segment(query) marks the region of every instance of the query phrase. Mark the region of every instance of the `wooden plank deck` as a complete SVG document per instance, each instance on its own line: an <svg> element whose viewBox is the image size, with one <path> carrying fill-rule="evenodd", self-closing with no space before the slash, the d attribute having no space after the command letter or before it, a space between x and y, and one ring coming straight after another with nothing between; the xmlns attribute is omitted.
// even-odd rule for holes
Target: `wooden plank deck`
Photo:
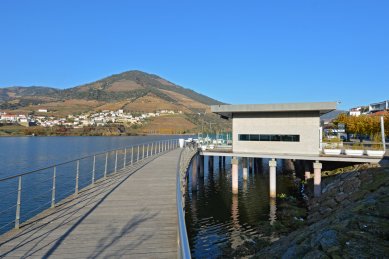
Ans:
<svg viewBox="0 0 389 259"><path fill-rule="evenodd" d="M79 193L77 197L69 198L60 203L56 208L48 210L25 223L20 230L14 230L0 237L0 257L13 258L33 257L38 258L104 258L108 257L117 258L177 258L177 252L176 178L176 168L180 150L176 149L160 156L152 158L134 167L129 167L103 181L97 182L94 186Z"/></svg>

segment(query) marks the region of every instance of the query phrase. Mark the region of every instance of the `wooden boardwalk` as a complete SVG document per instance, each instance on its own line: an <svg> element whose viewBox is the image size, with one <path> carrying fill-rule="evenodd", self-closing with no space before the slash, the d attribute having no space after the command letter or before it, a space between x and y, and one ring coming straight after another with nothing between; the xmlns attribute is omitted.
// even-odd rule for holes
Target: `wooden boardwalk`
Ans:
<svg viewBox="0 0 389 259"><path fill-rule="evenodd" d="M58 204L56 208L48 210L24 224L21 229L12 231L0 237L0 257L13 258L33 257L38 258L108 258L177 258L176 178L176 168L180 150L176 149L160 156L154 157L133 167L129 167L82 192L76 197L68 199Z"/></svg>

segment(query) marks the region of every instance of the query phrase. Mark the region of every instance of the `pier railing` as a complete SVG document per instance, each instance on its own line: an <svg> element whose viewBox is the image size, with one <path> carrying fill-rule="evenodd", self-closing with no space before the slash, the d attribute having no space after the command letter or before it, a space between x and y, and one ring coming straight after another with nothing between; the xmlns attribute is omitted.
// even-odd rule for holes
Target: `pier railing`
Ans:
<svg viewBox="0 0 389 259"><path fill-rule="evenodd" d="M360 156L364 156L382 157L385 153L385 146L380 142L322 142L322 151L324 154L339 155Z"/></svg>
<svg viewBox="0 0 389 259"><path fill-rule="evenodd" d="M39 169L0 179L0 234L4 233L12 228L19 229L22 223L30 219L48 208L53 208L62 200L72 195L77 195L83 189L94 185L96 181L102 180L112 174L117 173L125 167L138 164L148 158L160 154L178 147L178 139L170 139L138 144L121 149L117 149L91 155Z"/></svg>
<svg viewBox="0 0 389 259"><path fill-rule="evenodd" d="M178 258L189 259L191 258L191 254L190 249L186 227L185 218L185 210L184 212L185 204L184 195L185 193L188 168L193 157L198 151L196 143L189 143L182 151L179 158L177 166L176 187L177 216L178 223L177 226L177 234L178 254Z"/></svg>

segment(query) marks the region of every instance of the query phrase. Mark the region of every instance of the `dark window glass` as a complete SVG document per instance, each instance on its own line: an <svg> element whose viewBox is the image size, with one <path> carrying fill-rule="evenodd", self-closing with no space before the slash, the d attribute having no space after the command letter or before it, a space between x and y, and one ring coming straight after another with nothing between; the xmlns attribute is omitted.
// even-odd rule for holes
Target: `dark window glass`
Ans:
<svg viewBox="0 0 389 259"><path fill-rule="evenodd" d="M259 135L257 134L251 134L250 137L250 141L259 141Z"/></svg>
<svg viewBox="0 0 389 259"><path fill-rule="evenodd" d="M300 135L283 135L273 134L275 135L269 134L239 134L239 140L242 141L268 141L281 142L279 141L286 142L299 142L300 140Z"/></svg>
<svg viewBox="0 0 389 259"><path fill-rule="evenodd" d="M248 134L239 134L239 141L249 141L250 139Z"/></svg>

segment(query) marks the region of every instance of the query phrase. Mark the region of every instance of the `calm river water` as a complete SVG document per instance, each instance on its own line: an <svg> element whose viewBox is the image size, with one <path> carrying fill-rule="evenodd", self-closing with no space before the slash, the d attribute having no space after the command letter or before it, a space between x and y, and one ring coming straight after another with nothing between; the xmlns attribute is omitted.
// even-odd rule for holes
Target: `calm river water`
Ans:
<svg viewBox="0 0 389 259"><path fill-rule="evenodd" d="M253 167L249 174L247 182L242 180L241 161L239 171L239 195L232 195L231 176L231 160L227 157L225 169L219 166L219 159L215 156L213 169L208 167L208 157L205 157L204 165L204 178L200 177L197 171L197 191L192 191L192 170L196 170L193 164L189 167L189 174L185 201L186 205L186 221L190 245L193 258L217 258L238 257L242 255L233 254L242 243L253 241L254 237L260 237L270 241L277 237L271 230L271 225L275 224L282 209L276 201L269 199L268 159L263 159L257 168ZM298 196L298 189L294 183L291 174L286 175L283 163L280 159L277 163L277 193L281 194Z"/></svg>
<svg viewBox="0 0 389 259"><path fill-rule="evenodd" d="M178 138L178 136L136 136L114 137L0 137L0 179L33 170L41 168L114 149L120 149L134 145L166 139ZM53 174L53 168L22 177L21 214L21 220L22 222L50 206ZM14 224L17 195L18 178L0 182L0 234L12 228ZM74 162L56 168L56 202L74 192L75 185L76 163ZM81 189L91 183L93 158L80 160L79 171L79 188ZM105 168L105 154L96 157L96 164L95 173L97 179L103 176ZM110 152L108 159L108 172L114 172L115 156L115 152ZM123 167L124 159L124 153L119 153L118 158L118 168Z"/></svg>

